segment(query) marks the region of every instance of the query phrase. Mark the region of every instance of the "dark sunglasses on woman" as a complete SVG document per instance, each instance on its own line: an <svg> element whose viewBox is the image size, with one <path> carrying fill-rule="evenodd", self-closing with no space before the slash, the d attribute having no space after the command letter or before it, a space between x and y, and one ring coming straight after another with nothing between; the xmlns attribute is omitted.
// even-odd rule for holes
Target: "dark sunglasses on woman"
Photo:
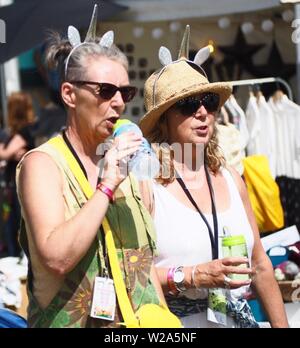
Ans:
<svg viewBox="0 0 300 348"><path fill-rule="evenodd" d="M137 88L133 86L126 86L118 87L112 84L108 83L104 83L89 81L85 81L78 80L74 81L69 81L70 83L83 85L86 84L94 85L98 86L98 89L94 92L97 94L103 99L105 100L109 100L114 96L117 91L120 91L124 103L128 103L129 102L133 99L137 92Z"/></svg>
<svg viewBox="0 0 300 348"><path fill-rule="evenodd" d="M190 96L182 99L176 102L174 106L183 116L190 116L197 112L200 106L204 106L207 112L212 113L217 111L219 107L220 98L218 94L209 92L208 93L204 93L199 96Z"/></svg>

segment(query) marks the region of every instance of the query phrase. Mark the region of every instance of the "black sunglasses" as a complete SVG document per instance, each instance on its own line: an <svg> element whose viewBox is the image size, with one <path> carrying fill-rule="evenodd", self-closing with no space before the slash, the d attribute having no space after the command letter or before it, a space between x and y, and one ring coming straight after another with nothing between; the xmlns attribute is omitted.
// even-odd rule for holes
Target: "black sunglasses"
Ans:
<svg viewBox="0 0 300 348"><path fill-rule="evenodd" d="M118 91L120 91L124 103L128 103L129 102L133 99L137 92L137 88L133 86L126 86L118 87L112 84L108 83L104 83L89 81L85 81L77 80L75 81L69 81L70 83L83 85L84 84L89 84L98 86L98 90L95 91L100 97L106 100L110 100L115 94Z"/></svg>
<svg viewBox="0 0 300 348"><path fill-rule="evenodd" d="M219 107L220 97L218 94L213 93L209 92L210 93L205 93L199 96L191 96L184 98L180 100L175 103L175 108L184 116L190 116L197 112L200 106L204 106L207 111L207 112L212 113L217 111Z"/></svg>

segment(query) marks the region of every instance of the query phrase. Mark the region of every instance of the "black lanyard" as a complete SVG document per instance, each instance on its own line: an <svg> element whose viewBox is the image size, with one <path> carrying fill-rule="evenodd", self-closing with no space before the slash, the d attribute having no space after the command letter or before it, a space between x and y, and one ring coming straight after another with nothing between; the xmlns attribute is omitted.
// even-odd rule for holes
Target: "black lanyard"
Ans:
<svg viewBox="0 0 300 348"><path fill-rule="evenodd" d="M181 177L180 178L178 174L176 171L177 177L176 178L178 182L182 188L188 198L200 215L207 227L209 233L211 244L212 255L213 259L218 259L218 222L215 204L214 192L213 189L210 176L206 165L204 166L205 170L206 178L208 185L211 199L212 211L213 218L214 232L212 230L206 218L200 209L187 188Z"/></svg>
<svg viewBox="0 0 300 348"><path fill-rule="evenodd" d="M86 171L80 159L72 145L69 140L66 134L66 130L64 129L62 132L62 136L65 142L69 149L70 150L77 161L87 180L88 180L87 172ZM101 179L100 175L98 176L97 185L101 182Z"/></svg>

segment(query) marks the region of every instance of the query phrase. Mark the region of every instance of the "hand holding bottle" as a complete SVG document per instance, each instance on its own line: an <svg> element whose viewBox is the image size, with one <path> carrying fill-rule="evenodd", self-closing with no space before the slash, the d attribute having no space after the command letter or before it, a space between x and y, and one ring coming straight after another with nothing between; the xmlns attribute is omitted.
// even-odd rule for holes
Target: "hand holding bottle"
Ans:
<svg viewBox="0 0 300 348"><path fill-rule="evenodd" d="M128 173L124 172L121 167L120 163L125 160L133 154L138 150L140 146L142 141L141 136L136 134L132 132L128 132L123 134L117 138L115 138L111 147L105 154L103 159L103 163L102 182L113 191L117 188L120 183L127 177Z"/></svg>
<svg viewBox="0 0 300 348"><path fill-rule="evenodd" d="M113 135L116 139L123 134L128 132L132 132L141 137L142 137L142 141L139 147L136 152L132 154L128 160L128 170L134 174L138 180L144 180L154 178L158 174L160 166L159 162L156 156L147 140L143 137L140 128L134 123L126 119L122 119L117 121L114 127L114 131Z"/></svg>

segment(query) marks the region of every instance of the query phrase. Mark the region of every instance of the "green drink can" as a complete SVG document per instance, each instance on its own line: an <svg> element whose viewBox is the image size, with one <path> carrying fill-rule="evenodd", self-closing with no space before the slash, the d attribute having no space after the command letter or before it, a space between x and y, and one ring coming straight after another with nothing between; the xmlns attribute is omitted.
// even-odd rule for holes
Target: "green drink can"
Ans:
<svg viewBox="0 0 300 348"><path fill-rule="evenodd" d="M227 236L222 238L222 247L223 257L248 257L247 247L246 242L244 235L235 235L233 236ZM248 274L230 274L228 275L231 279L236 280L246 280L250 279L250 278ZM238 267L244 268L248 268L250 266L249 265L245 263L246 264L242 264Z"/></svg>

